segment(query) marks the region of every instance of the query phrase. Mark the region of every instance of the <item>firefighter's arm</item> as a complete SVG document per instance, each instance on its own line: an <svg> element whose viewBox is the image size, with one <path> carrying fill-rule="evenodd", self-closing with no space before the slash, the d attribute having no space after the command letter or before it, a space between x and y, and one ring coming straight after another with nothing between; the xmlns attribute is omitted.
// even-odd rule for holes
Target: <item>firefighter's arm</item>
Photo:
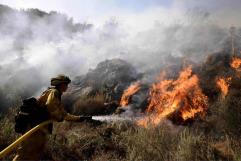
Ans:
<svg viewBox="0 0 241 161"><path fill-rule="evenodd" d="M84 121L92 124L97 125L97 126L102 124L103 123L97 120L94 120L93 121L92 116L78 116L67 113L64 109L62 105L62 109L63 109L65 114L64 116L64 120L69 121L82 122Z"/></svg>
<svg viewBox="0 0 241 161"><path fill-rule="evenodd" d="M79 116L73 115L69 113L68 113L65 111L63 105L62 108L64 115L64 120L68 121L83 122L84 121L89 122L93 121L92 118L92 116Z"/></svg>
<svg viewBox="0 0 241 161"><path fill-rule="evenodd" d="M64 120L69 121L79 121L80 120L80 116L73 115L69 113L67 113L64 109L63 104L61 108L62 110L62 112L64 116Z"/></svg>
<svg viewBox="0 0 241 161"><path fill-rule="evenodd" d="M46 105L50 114L51 119L58 121L64 121L62 120L70 121L74 121L81 122L86 120L87 121L92 120L91 116L89 117L76 116L68 113L65 110L63 105L58 97L58 91L53 90L49 95L47 101L46 100Z"/></svg>

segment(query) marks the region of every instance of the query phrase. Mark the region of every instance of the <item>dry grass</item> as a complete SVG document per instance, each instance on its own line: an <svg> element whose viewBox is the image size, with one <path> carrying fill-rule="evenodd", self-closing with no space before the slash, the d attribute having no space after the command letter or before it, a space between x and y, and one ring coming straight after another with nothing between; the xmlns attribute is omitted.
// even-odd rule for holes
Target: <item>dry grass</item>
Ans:
<svg viewBox="0 0 241 161"><path fill-rule="evenodd" d="M175 136L171 135L171 134L167 129L166 131L166 127L161 127L159 128L151 128L149 129L137 128L134 130L129 130L123 134L123 142L125 142L125 144L127 151L127 160L131 160L135 161L140 160L151 160L155 161L162 160L171 160L172 156L172 152L174 151L175 146L173 146L177 141Z"/></svg>
<svg viewBox="0 0 241 161"><path fill-rule="evenodd" d="M45 152L44 159L51 160L68 160L113 161L119 160L128 161L150 160L181 161L221 161L232 160L237 161L241 160L241 143L239 129L240 131L240 93L235 91L230 91L226 99L219 99L210 106L210 113L204 122L196 122L193 126L187 127L170 125L165 123L156 128L151 127L147 129L137 126L133 123L127 122L105 123L100 126L95 127L88 123L74 123L64 122L55 124L53 135L50 136ZM15 111L10 110L8 114L1 117L0 126L0 148L2 149L8 145L18 137L14 131L14 115ZM77 109L82 113L95 112L101 109L104 100L103 96L98 95L91 98L82 98ZM228 143L223 148L224 154L220 154L213 146L218 143ZM229 159L225 156L225 152L231 152ZM88 109L91 101L93 105L93 109ZM5 159L12 159L12 154Z"/></svg>
<svg viewBox="0 0 241 161"><path fill-rule="evenodd" d="M48 145L46 153L47 157L53 160L121 160L125 157L124 149L117 144L115 138L115 130L106 125L103 125L97 128L92 127L91 124L85 123L71 123L66 122L60 123L55 124L55 128L54 133L50 139L50 143Z"/></svg>
<svg viewBox="0 0 241 161"><path fill-rule="evenodd" d="M210 106L209 110L211 114L206 117L206 121L208 122L208 125L211 132L216 133L216 135L220 135L224 136L225 133L235 136L240 136L241 130L241 123L240 125L241 119L241 95L240 91L234 90L230 90L229 93L225 99L220 98L214 103Z"/></svg>
<svg viewBox="0 0 241 161"><path fill-rule="evenodd" d="M14 130L14 115L16 110L12 108L11 108L7 114L1 117L0 118L1 119L0 122L0 132L1 148L3 145L7 145L11 143L11 141L15 139L18 135L17 136Z"/></svg>
<svg viewBox="0 0 241 161"><path fill-rule="evenodd" d="M223 115L226 122L226 131L227 129L229 133L230 132L238 136L240 136L241 130L241 95L240 89L238 90L231 90L226 100L225 105L226 103L225 109Z"/></svg>
<svg viewBox="0 0 241 161"><path fill-rule="evenodd" d="M170 129L164 126L163 127L146 129L139 128L134 132L127 131L124 138L128 140L126 141L127 155L127 160L152 160L157 161L162 160L169 161L167 160L174 161L201 161L205 160L207 161L211 161L215 160L213 152L211 148L204 135L199 134L195 134L186 128L178 133L175 133Z"/></svg>
<svg viewBox="0 0 241 161"><path fill-rule="evenodd" d="M97 94L97 95L89 97L87 96L83 96L76 101L73 107L73 112L76 114L82 115L80 114L87 115L95 115L104 113L106 109L105 108L104 104L105 100L105 96L102 94Z"/></svg>
<svg viewBox="0 0 241 161"><path fill-rule="evenodd" d="M197 130L190 129L189 127L183 127L176 131L168 125L164 124L156 128L149 128L147 129L139 127L131 123L125 122L102 124L101 126L95 127L88 123L76 123L65 122L61 123L55 123L54 128L53 135L50 136L46 149L44 159L51 160L71 160L112 161L121 160L125 161L129 160L134 161L144 160L187 161L191 160L194 161L221 161L228 160L216 154L212 146L215 142L228 142L228 147L233 153L233 160L237 161L241 159L240 150L241 152L240 138L236 138L227 134L226 134L224 139L217 140L211 136L208 136ZM13 131L13 122L6 117L1 119L1 146L9 144L17 138ZM5 159L12 159L13 155L10 156Z"/></svg>
<svg viewBox="0 0 241 161"><path fill-rule="evenodd" d="M174 157L176 161L191 161L189 160L196 161L203 161L203 160L207 161L211 161L215 160L214 154L212 149L210 140L203 135L198 133L196 134L187 129L186 129L180 133L178 137L179 139L176 150L175 155L175 157Z"/></svg>
<svg viewBox="0 0 241 161"><path fill-rule="evenodd" d="M20 135L15 133L14 128L14 114L16 113L16 109L12 108L10 108L8 113L5 115L0 116L0 151L7 147L9 145L19 137ZM9 160L9 158L12 158L14 154L12 152L10 155L3 159Z"/></svg>

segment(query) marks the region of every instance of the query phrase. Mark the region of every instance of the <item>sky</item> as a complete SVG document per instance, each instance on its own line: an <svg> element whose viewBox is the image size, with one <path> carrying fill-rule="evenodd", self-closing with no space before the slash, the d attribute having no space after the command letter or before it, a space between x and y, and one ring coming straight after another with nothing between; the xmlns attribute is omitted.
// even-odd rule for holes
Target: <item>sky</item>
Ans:
<svg viewBox="0 0 241 161"><path fill-rule="evenodd" d="M158 20L163 22L168 21L168 18L176 16L178 19L178 15L187 10L195 8L202 8L202 9L212 13L214 18L219 18L218 23L223 23L231 25L240 25L241 22L236 21L238 15L240 14L241 0L203 0L199 1L195 0L0 0L0 4L4 4L17 9L37 8L48 12L54 10L66 14L70 17L74 17L73 18L75 22L85 22L99 24L103 24L108 18L114 17L121 21L125 21L125 22L130 24L130 22L136 23L139 25L140 21L151 22ZM133 22L133 19L137 21ZM225 18L225 22L223 21Z"/></svg>
<svg viewBox="0 0 241 161"><path fill-rule="evenodd" d="M83 21L88 20L99 19L100 17L111 16L115 16L121 13L135 13L137 14L145 11L154 6L168 7L174 2L171 0L116 0L62 0L50 0L46 1L42 0L0 0L0 4L5 4L18 9L22 8L26 9L27 8L38 8L45 11L52 11L50 10L58 11L64 13L78 21L82 20Z"/></svg>

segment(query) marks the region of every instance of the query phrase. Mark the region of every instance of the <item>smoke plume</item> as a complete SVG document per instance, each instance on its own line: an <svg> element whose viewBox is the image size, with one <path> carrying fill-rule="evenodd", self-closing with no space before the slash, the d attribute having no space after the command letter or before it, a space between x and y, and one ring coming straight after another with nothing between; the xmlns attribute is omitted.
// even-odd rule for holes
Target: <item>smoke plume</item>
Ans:
<svg viewBox="0 0 241 161"><path fill-rule="evenodd" d="M45 87L49 86L49 82L50 78L58 74L62 73L73 77L84 74L90 69L95 67L98 63L107 59L118 58L125 60L134 65L141 72L158 69L166 64L168 57L180 58L187 57L195 62L200 62L209 54L227 47L229 48L229 26L236 24L230 22L230 12L230 7L225 7L226 16L217 18L218 15L223 15L220 10L220 6L212 6L207 9L205 5L194 5L186 2L180 3L176 2L170 9L158 8L152 8L139 15L123 15L112 17L104 22L103 25L99 25L84 23L74 23L72 19L65 15L53 11L49 13L36 9L20 10L12 9L4 5L0 5L0 71L1 79L0 84L2 93L15 94L25 97L33 95L38 95ZM241 30L238 25L236 32L237 37L236 41L240 41ZM189 4L188 8L182 9L187 4ZM234 23L239 20L232 19ZM6 100L12 100L8 98L3 98ZM136 20L136 24L132 22ZM223 23L220 22L223 18Z"/></svg>

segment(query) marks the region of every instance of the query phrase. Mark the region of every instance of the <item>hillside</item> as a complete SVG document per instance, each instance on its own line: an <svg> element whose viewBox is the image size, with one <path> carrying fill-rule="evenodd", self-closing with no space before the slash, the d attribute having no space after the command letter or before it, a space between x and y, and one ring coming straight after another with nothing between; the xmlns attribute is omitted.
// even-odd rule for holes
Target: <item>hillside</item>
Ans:
<svg viewBox="0 0 241 161"><path fill-rule="evenodd" d="M0 47L0 53L9 53L0 55L4 58L0 68L2 79L0 86L0 151L5 148L20 136L14 132L14 118L22 99L33 95L37 97L49 86L49 80L55 73L60 71L71 75L72 81L68 89L62 96L62 101L67 111L72 114L92 116L96 121L90 122L54 122L53 134L49 136L48 143L44 152L43 160L57 161L66 160L111 161L119 160L124 161L205 161L241 161L241 153L241 45L240 28L221 29L211 25L211 29L207 27L204 37L199 31L203 32L202 27L195 24L183 27L175 25L163 31L170 31L170 40L165 40L167 50L146 50L153 47L152 42L146 43L159 36L158 27L153 29L157 35L152 35L147 32L139 33L139 38L146 34L148 38L141 46L135 45L142 41L123 43L122 39L118 39L117 23L111 23L107 28L114 28L114 30L104 30L97 34L89 32L93 26L92 24L76 23L65 15L55 12L45 12L37 9L21 10L16 10L0 4L0 34L2 42L7 43ZM190 33L183 45L178 37L186 33ZM6 156L3 160L11 160L17 151L13 151L10 155ZM120 49L124 49L128 55L122 59ZM210 42L205 41L210 33L215 33ZM161 41L156 41L157 46L161 48ZM95 52L105 53L105 58ZM88 63L88 70L81 70ZM146 59L140 63L134 59ZM175 55L175 50L183 53ZM219 42L214 48L210 45ZM128 43L134 46L124 46ZM43 56L41 52L48 53ZM125 44L119 46L119 42ZM199 40L199 36L204 39Z"/></svg>

